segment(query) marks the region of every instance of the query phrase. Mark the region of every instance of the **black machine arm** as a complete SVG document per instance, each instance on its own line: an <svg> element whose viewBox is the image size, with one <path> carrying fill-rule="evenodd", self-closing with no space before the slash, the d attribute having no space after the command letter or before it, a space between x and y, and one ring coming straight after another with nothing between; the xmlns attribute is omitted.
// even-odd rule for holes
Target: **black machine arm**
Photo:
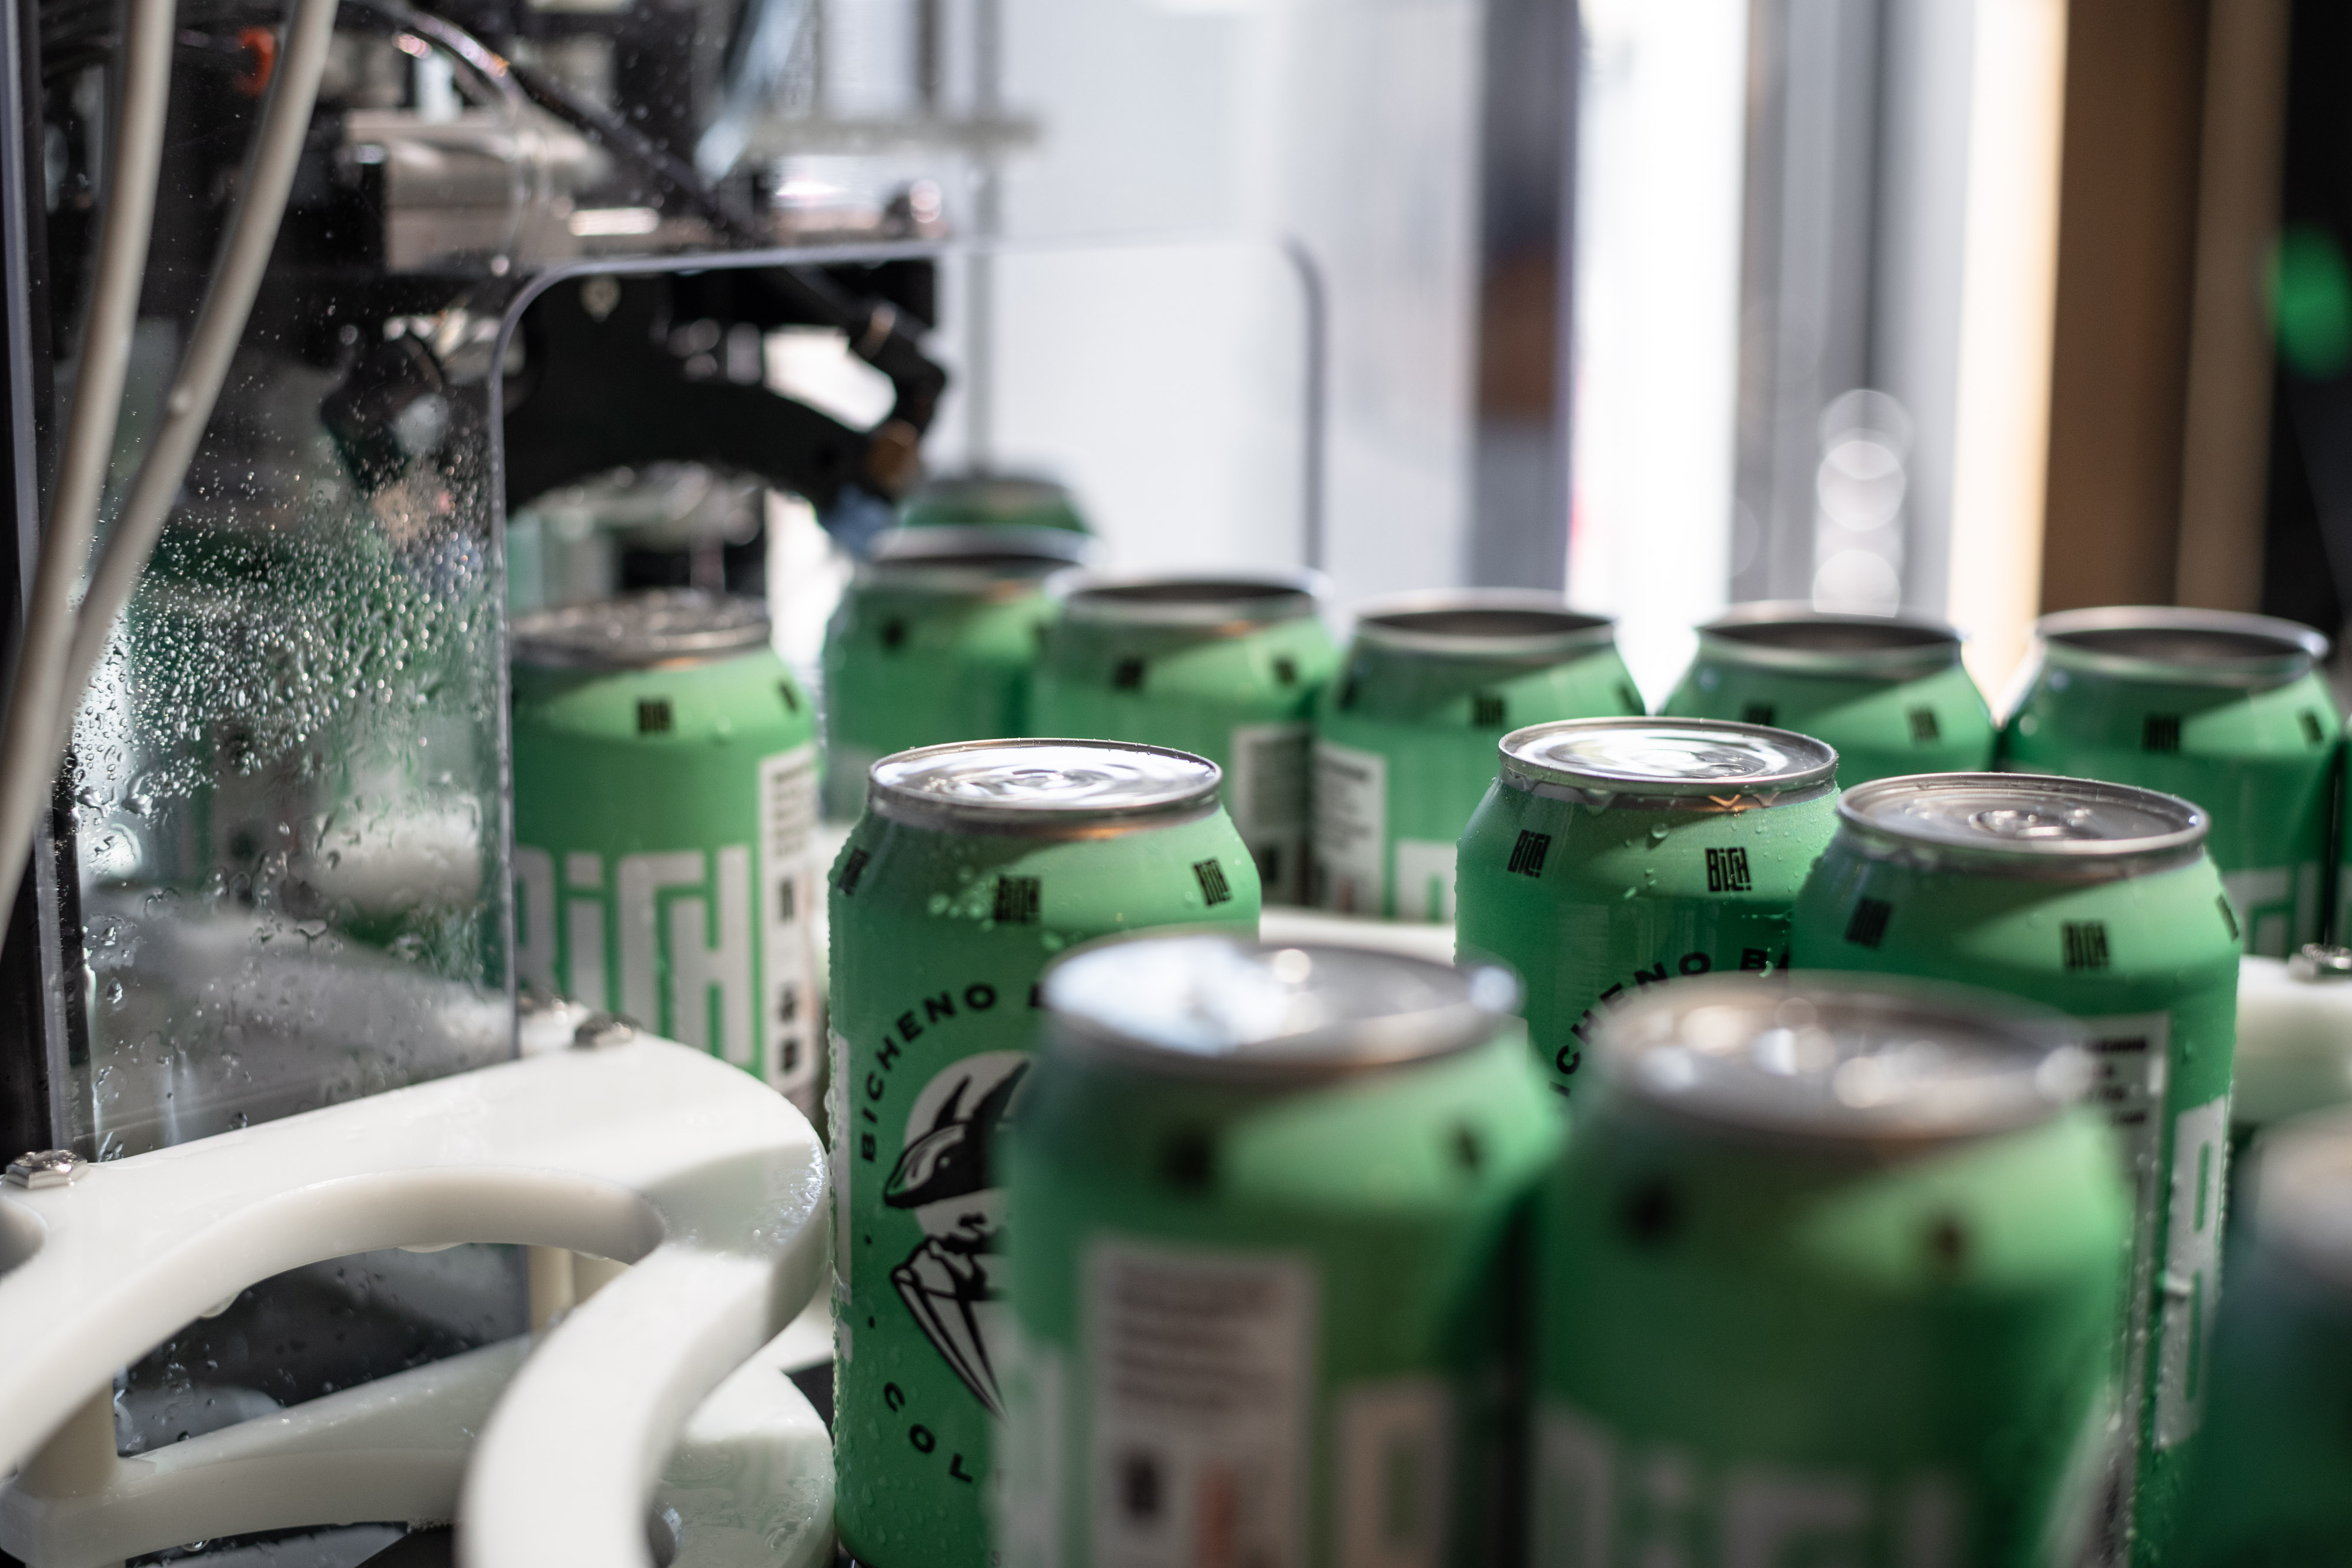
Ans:
<svg viewBox="0 0 2352 1568"><path fill-rule="evenodd" d="M523 321L525 371L506 391L506 496L511 508L549 489L614 467L666 460L696 461L751 473L811 501L827 528L854 544L878 526L917 474L919 444L934 417L949 376L921 348L919 319L890 300L856 290L836 269L789 265L654 277L606 277L557 286L533 304ZM734 247L770 244L756 218L660 141L544 73L503 57L452 21L392 0L358 0L371 11L444 45L502 85L586 134ZM873 429L862 432L760 385L698 372L695 354L672 348L672 328L682 321L718 330L811 324L841 330L851 350L891 382L894 405ZM367 443L358 411L435 378L414 346L370 353L327 411L348 455Z"/></svg>
<svg viewBox="0 0 2352 1568"><path fill-rule="evenodd" d="M899 495L913 476L915 434L898 436L896 414L873 433L860 432L788 397L712 376L689 380L684 361L667 345L666 318L675 314L674 279L599 277L558 285L537 300L525 319L525 369L511 388L506 423L506 489L510 507L555 486L616 466L679 459L749 472L805 497L837 532L866 497L881 501ZM696 320L744 319L741 313L715 318L697 313Z"/></svg>

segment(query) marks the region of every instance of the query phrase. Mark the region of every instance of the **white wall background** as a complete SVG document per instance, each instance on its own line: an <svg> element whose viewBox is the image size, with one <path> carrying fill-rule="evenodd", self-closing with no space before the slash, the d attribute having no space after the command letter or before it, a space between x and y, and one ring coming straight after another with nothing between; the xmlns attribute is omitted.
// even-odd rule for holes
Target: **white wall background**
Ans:
<svg viewBox="0 0 2352 1568"><path fill-rule="evenodd" d="M1040 139L1004 164L996 277L995 465L1042 470L1075 486L1118 562L1196 565L1302 559L1306 308L1286 243L1312 256L1328 289L1326 559L1341 600L1458 581L1470 506L1481 0L1004 0L1003 105L1037 123ZM1579 152L1570 586L1576 602L1619 617L1622 649L1646 694L1662 697L1727 592L1737 410L1748 0L1560 0L1580 5L1589 42ZM1878 314L1881 371L1915 421L1904 601L1979 631L1982 677L2016 655L2033 595L2047 371L2048 279L2063 0L1896 0L1889 14ZM951 391L929 450L938 467L965 461L967 394ZM958 361L968 277L949 267L942 358ZM969 107L969 37L951 39L950 110ZM906 0L835 0L841 19L896 15ZM950 220L969 233L976 206L970 187L950 189ZM856 57L886 63L907 50L902 26Z"/></svg>
<svg viewBox="0 0 2352 1568"><path fill-rule="evenodd" d="M1719 610L1727 596L1735 449L1747 0L1583 0L1589 52L1581 110L1575 322L1570 597L1581 607L1619 617L1621 651L1653 706L1670 690L1696 643L1689 628Z"/></svg>
<svg viewBox="0 0 2352 1568"><path fill-rule="evenodd" d="M1003 233L1020 249L997 263L997 465L1045 468L1076 485L1118 561L1167 564L1301 559L1305 311L1285 239L1313 256L1328 290L1330 340L1327 486L1328 562L1342 599L1454 581L1467 507L1474 273L1478 5L1472 0L1006 0L1005 104L1040 121L1039 145L1013 158L1003 177ZM929 450L942 466L963 460L961 400L951 393Z"/></svg>

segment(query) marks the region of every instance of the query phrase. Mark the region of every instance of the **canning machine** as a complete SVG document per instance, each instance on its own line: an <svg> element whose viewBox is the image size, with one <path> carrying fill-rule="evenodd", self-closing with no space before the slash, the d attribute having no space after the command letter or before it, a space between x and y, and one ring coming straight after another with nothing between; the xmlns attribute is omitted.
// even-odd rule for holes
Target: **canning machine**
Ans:
<svg viewBox="0 0 2352 1568"><path fill-rule="evenodd" d="M795 498L840 542L862 546L911 486L949 375L924 345L940 315L940 188L926 171L984 172L1024 128L943 73L971 53L923 0L904 99L890 115L845 120L817 92L830 38L811 0L693 0L676 5L59 0L10 9L0 70L0 257L5 327L12 806L37 841L0 956L0 1144L21 1152L0 1191L2 1555L52 1568L205 1549L225 1561L354 1563L385 1551L446 1559L449 1520L465 1520L467 1561L810 1561L831 1554L822 1316L788 1334L823 1270L822 1155L806 1119L741 1073L544 998L516 998L506 784L503 519L543 493L704 491L738 504L654 507L671 527L633 538L622 582L761 589L759 486ZM887 392L856 419L778 389L765 347L791 328ZM831 181L807 177L810 147L885 148ZM583 1485L612 1501L618 1524L566 1501Z"/></svg>

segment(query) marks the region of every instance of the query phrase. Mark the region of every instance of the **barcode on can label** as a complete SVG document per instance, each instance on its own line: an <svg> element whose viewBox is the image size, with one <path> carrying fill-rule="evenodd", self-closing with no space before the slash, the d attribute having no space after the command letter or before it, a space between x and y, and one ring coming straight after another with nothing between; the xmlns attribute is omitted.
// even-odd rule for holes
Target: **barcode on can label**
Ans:
<svg viewBox="0 0 2352 1568"><path fill-rule="evenodd" d="M1225 781L1224 803L1237 831L1258 865L1265 899L1270 902L1298 903L1304 895L1304 865L1310 789L1311 727L1300 722L1235 727L1230 733L1230 766Z"/></svg>
<svg viewBox="0 0 2352 1568"><path fill-rule="evenodd" d="M2115 1131L2133 1207L2129 1293L2121 1377L2122 1431L2137 1434L2143 1411L2147 1337L2145 1330L2154 1308L2156 1223L2158 1207L2163 1103L2168 1057L2170 1015L2159 1012L2082 1019L2095 1073L2084 1103L2104 1114ZM2137 1472L2137 1436L2118 1451L2126 1492Z"/></svg>
<svg viewBox="0 0 2352 1568"><path fill-rule="evenodd" d="M1171 1249L1107 1238L1095 1243L1086 1260L1085 1313L1092 1437L1089 1484L1093 1561L1106 1568L1303 1567L1307 1426L1316 1357L1317 1278L1310 1263L1294 1256Z"/></svg>
<svg viewBox="0 0 2352 1568"><path fill-rule="evenodd" d="M2221 1241L2228 1152L2228 1099L2225 1095L2181 1112L2175 1120L2162 1276L2163 1315L2158 1361L2154 1443L2158 1448L2169 1448L2194 1435L2201 1422L2215 1315L2221 1284Z"/></svg>
<svg viewBox="0 0 2352 1568"><path fill-rule="evenodd" d="M816 747L812 744L762 759L760 769L763 1078L812 1116L821 1041L810 916L821 894L813 853L818 811L819 778Z"/></svg>
<svg viewBox="0 0 2352 1568"><path fill-rule="evenodd" d="M1381 755L1319 739L1315 743L1313 833L1316 871L1315 903L1339 913L1381 915L1386 912L1386 760Z"/></svg>

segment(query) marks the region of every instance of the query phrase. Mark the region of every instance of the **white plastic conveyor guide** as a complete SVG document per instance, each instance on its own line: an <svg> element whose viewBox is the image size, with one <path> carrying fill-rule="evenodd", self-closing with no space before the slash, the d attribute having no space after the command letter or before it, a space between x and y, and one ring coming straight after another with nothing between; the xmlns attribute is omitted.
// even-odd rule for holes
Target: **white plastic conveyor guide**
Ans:
<svg viewBox="0 0 2352 1568"><path fill-rule="evenodd" d="M74 1172L70 1180L0 1188L0 1471L25 1468L0 1493L0 1547L42 1568L79 1568L216 1534L362 1520L446 1517L453 1457L478 1428L457 1510L467 1568L650 1568L646 1525L656 1485L691 1412L785 1327L817 1287L824 1265L824 1164L814 1130L785 1101L736 1068L666 1041L625 1035ZM564 1318L514 1372L519 1346L496 1346L132 1459L115 1458L109 1396L114 1372L251 1284L307 1263L395 1246L428 1248L476 1240L558 1247L635 1265ZM735 1500L737 1530L795 1532L831 1480L820 1427L781 1371L761 1364L698 1416L696 1442L737 1447L728 1467L765 1500ZM703 1498L702 1514L727 1515L729 1500ZM698 1510L680 1509L681 1547Z"/></svg>

